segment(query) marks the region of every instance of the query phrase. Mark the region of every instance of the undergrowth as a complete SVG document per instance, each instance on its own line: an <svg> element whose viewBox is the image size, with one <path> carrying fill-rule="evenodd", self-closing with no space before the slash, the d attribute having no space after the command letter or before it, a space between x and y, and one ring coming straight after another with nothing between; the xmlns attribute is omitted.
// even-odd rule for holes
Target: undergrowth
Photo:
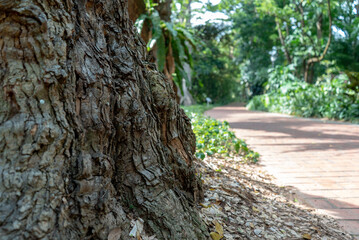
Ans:
<svg viewBox="0 0 359 240"><path fill-rule="evenodd" d="M350 121L355 123L359 123L359 99L358 92L355 91L346 87L346 79L336 78L330 81L319 82L318 84L313 85L302 82L288 82L276 90L263 95L256 96L248 103L247 108L250 110L257 110L283 113L288 114L305 117L315 117Z"/></svg>
<svg viewBox="0 0 359 240"><path fill-rule="evenodd" d="M190 117L193 131L196 136L196 156L203 160L207 156L216 155L222 157L231 157L239 154L245 162L257 163L259 159L259 154L251 150L247 145L245 141L236 137L234 132L230 131L228 122L224 121L222 122L203 115L204 111L208 110L214 106L197 105L193 105L188 107L183 107L187 115Z"/></svg>

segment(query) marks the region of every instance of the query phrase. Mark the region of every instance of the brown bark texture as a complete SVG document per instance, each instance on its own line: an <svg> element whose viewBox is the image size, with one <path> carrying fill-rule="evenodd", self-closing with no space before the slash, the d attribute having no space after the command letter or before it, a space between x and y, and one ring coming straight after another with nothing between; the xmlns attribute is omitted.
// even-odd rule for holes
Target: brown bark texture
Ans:
<svg viewBox="0 0 359 240"><path fill-rule="evenodd" d="M128 10L130 21L131 19L134 23L138 17L146 11L146 6L144 1L142 0L128 0Z"/></svg>
<svg viewBox="0 0 359 240"><path fill-rule="evenodd" d="M192 165L195 141L189 120L176 102L174 93L169 82L153 65L145 62L146 50L130 21L125 0L0 0L0 80L2 89L0 96L0 239L129 239L130 221L139 217L144 220L146 233L155 235L160 239L205 239L207 235L206 228L193 205L201 195L201 186Z"/></svg>

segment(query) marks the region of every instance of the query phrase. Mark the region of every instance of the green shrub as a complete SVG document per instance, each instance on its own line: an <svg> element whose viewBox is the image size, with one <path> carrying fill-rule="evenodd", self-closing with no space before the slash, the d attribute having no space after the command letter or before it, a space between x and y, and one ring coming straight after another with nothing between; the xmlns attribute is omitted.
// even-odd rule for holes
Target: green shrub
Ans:
<svg viewBox="0 0 359 240"><path fill-rule="evenodd" d="M204 116L203 113L204 111L209 109L209 107L198 105L195 106L184 107L186 113L191 119L192 129L196 136L196 156L201 159L203 159L207 156L218 155L216 156L227 157L237 155L241 155L244 161L253 162L253 163L257 162L259 158L259 154L250 150L244 140L238 139L233 132L229 130L229 124L225 121L221 122L212 118Z"/></svg>
<svg viewBox="0 0 359 240"><path fill-rule="evenodd" d="M343 120L355 122L359 122L359 100L358 93L354 90L347 87L348 85L347 80L344 75L340 75L339 77L312 85L298 81L286 83L276 90L263 95L256 96L248 103L247 108L251 110L259 110L264 111L277 112L305 117L313 117Z"/></svg>

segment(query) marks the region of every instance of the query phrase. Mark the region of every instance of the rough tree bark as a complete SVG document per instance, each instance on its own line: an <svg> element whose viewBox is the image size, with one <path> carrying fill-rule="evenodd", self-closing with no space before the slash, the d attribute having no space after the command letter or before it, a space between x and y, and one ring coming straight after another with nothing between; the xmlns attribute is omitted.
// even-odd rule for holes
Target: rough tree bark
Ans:
<svg viewBox="0 0 359 240"><path fill-rule="evenodd" d="M0 0L0 80L2 89L0 96L0 239L129 239L130 219L144 218L146 232L162 239L205 239L206 229L193 205L201 195L201 187L192 165L195 141L188 119L175 101L175 95L168 81L149 64L145 63L146 49L130 23L125 0Z"/></svg>

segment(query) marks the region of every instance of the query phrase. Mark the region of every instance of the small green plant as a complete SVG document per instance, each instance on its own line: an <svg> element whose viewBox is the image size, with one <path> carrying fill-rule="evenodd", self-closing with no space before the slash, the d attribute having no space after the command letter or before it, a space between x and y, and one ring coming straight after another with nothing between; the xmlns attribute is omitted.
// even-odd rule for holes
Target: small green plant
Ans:
<svg viewBox="0 0 359 240"><path fill-rule="evenodd" d="M203 159L207 156L218 155L216 156L227 157L236 155L241 155L244 161L256 163L259 159L259 154L249 149L247 145L244 140L238 139L232 131L230 131L228 122L225 121L221 122L212 118L204 116L202 113L210 108L202 105L194 105L196 106L184 107L186 114L191 118L192 128L196 136L196 157Z"/></svg>

